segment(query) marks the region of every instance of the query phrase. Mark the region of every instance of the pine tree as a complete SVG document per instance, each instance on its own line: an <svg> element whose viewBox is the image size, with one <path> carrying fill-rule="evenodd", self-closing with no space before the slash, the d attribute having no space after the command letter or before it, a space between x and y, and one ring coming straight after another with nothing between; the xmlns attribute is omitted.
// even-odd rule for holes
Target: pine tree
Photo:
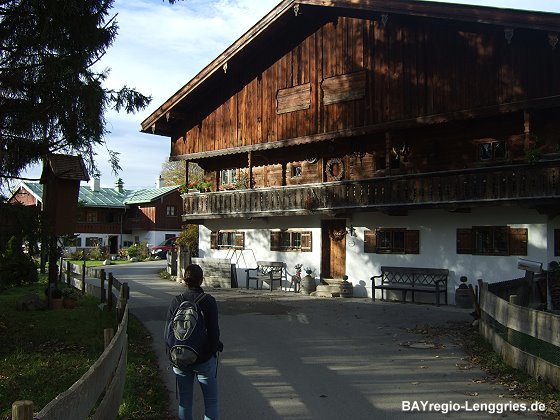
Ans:
<svg viewBox="0 0 560 420"><path fill-rule="evenodd" d="M118 90L109 89L103 86L109 71L94 69L97 63L114 41L118 27L115 19L109 15L114 0L3 0L0 4L0 186L9 178L17 177L30 165L38 162L49 153L82 154L90 173L95 173L94 148L99 145L105 145L106 123L104 115L108 108L133 113L146 107L152 99L126 86ZM120 170L117 153L110 151L111 162L114 170Z"/></svg>

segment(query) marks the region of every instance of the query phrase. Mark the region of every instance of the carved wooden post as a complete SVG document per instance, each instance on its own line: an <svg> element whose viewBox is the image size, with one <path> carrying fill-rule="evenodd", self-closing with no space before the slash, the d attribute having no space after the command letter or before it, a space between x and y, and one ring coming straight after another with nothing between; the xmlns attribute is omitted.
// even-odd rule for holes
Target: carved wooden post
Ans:
<svg viewBox="0 0 560 420"><path fill-rule="evenodd" d="M100 277L99 275L100 279L101 297L100 295L101 302L105 302L106 301L105 290L105 286L106 274L104 269L100 269L99 271Z"/></svg>
<svg viewBox="0 0 560 420"><path fill-rule="evenodd" d="M249 189L253 189L253 170L252 153L250 150L248 153L248 176L249 178L248 183L248 187Z"/></svg>

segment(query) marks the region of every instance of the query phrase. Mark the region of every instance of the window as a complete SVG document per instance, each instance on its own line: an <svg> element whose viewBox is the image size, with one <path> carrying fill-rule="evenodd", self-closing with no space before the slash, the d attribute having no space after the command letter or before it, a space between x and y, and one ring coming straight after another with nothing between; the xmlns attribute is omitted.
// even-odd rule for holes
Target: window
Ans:
<svg viewBox="0 0 560 420"><path fill-rule="evenodd" d="M364 233L364 253L390 254L419 254L419 230L408 230L404 228L380 228L373 230L366 230Z"/></svg>
<svg viewBox="0 0 560 420"><path fill-rule="evenodd" d="M85 240L85 246L88 247L93 247L102 246L103 242L103 240L102 238L92 237L87 237Z"/></svg>
<svg viewBox="0 0 560 420"><path fill-rule="evenodd" d="M126 248L127 248L133 245L133 241L123 241L123 247Z"/></svg>
<svg viewBox="0 0 560 420"><path fill-rule="evenodd" d="M271 251L282 251L286 252L290 251L303 252L312 252L312 233L307 231L282 230L280 231L271 231Z"/></svg>
<svg viewBox="0 0 560 420"><path fill-rule="evenodd" d="M63 240L63 246L68 247L81 247L81 243L82 243L81 237L65 237Z"/></svg>
<svg viewBox="0 0 560 420"><path fill-rule="evenodd" d="M220 177L221 183L223 186L235 184L237 181L237 170L235 169L226 169L228 170L224 170L220 171Z"/></svg>
<svg viewBox="0 0 560 420"><path fill-rule="evenodd" d="M166 209L166 215L169 216L176 216L176 206L167 206Z"/></svg>
<svg viewBox="0 0 560 420"><path fill-rule="evenodd" d="M86 214L86 222L91 223L96 223L98 220L98 216L96 211L88 211Z"/></svg>
<svg viewBox="0 0 560 420"><path fill-rule="evenodd" d="M475 226L475 227L463 229L457 229L457 254L490 255L514 255L527 256L528 233L528 229L524 228L513 228L506 226Z"/></svg>
<svg viewBox="0 0 560 420"><path fill-rule="evenodd" d="M383 170L387 169L386 158L385 156L378 155L375 160L376 170ZM390 169L399 169L400 167L400 161L397 157L392 154L391 153L390 162Z"/></svg>
<svg viewBox="0 0 560 420"><path fill-rule="evenodd" d="M245 233L236 231L216 231L211 233L211 249L244 249L244 239Z"/></svg>
<svg viewBox="0 0 560 420"><path fill-rule="evenodd" d="M502 160L506 158L506 146L505 141L491 140L483 141L477 143L477 157L479 161L489 161Z"/></svg>
<svg viewBox="0 0 560 420"><path fill-rule="evenodd" d="M302 175L302 166L300 165L293 165L291 168L291 177L301 177Z"/></svg>
<svg viewBox="0 0 560 420"><path fill-rule="evenodd" d="M556 256L560 256L560 229L555 229L554 232L554 255Z"/></svg>

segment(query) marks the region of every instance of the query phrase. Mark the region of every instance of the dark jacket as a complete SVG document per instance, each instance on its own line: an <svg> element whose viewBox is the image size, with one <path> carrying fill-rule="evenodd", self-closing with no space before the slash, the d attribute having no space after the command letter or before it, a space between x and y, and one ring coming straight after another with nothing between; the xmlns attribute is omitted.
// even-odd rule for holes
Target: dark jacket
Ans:
<svg viewBox="0 0 560 420"><path fill-rule="evenodd" d="M207 347L201 350L199 357L199 363L203 363L215 355L219 348L221 349L220 334L218 320L218 313L217 304L215 298L209 294L206 295L198 304L204 316L208 337ZM173 321L173 316L176 310L181 303L186 300L194 301L204 291L200 286L193 288L189 288L182 294L175 296L169 307L166 318L165 331L165 340L167 337L167 331L169 323Z"/></svg>

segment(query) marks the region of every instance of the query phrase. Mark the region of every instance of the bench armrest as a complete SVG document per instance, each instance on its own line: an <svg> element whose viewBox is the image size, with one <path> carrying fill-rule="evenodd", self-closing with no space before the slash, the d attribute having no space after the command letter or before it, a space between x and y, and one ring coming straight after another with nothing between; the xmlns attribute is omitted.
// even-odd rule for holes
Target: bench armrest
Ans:
<svg viewBox="0 0 560 420"><path fill-rule="evenodd" d="M370 280L374 281L376 278L382 278L383 276L383 274L379 274L381 275L377 275L370 278Z"/></svg>

